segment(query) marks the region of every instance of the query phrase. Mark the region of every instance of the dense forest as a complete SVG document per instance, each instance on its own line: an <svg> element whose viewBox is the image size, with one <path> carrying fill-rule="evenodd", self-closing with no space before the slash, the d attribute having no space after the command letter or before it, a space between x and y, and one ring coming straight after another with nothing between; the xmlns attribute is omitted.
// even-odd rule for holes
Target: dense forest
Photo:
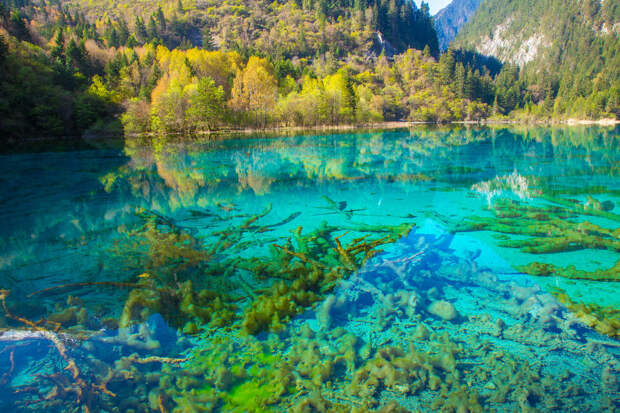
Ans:
<svg viewBox="0 0 620 413"><path fill-rule="evenodd" d="M606 116L619 117L620 111L620 0L534 0L522 1L500 0L485 0L457 37L456 47L476 49L480 53L493 55L503 61L520 67L519 82L509 99L516 99L521 115L535 115L550 114L557 117L566 116L585 118L596 118ZM535 105L542 101L542 106Z"/></svg>
<svg viewBox="0 0 620 413"><path fill-rule="evenodd" d="M104 0L10 0L0 3L0 132L4 137L90 135L151 132L188 132L235 127L302 126L328 125L402 120L438 122L524 116L539 118L576 115L587 117L618 116L618 69L593 72L584 62L570 73L578 79L580 98L596 100L595 110L583 111L582 106L570 104L571 93L552 71L539 72L510 63L504 65L471 49L452 49L440 54L431 16L425 2L419 8L410 0L298 0L269 2L265 0L236 0L116 1L113 8ZM600 53L595 64L609 69L617 60L618 38L614 43L605 39L594 53ZM595 13L610 13L605 8Z"/></svg>

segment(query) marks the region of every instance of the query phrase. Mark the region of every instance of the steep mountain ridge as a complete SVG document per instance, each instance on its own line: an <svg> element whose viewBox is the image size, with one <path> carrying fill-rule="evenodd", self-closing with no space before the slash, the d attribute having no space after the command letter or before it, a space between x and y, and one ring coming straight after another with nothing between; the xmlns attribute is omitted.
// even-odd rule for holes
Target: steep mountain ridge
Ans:
<svg viewBox="0 0 620 413"><path fill-rule="evenodd" d="M467 24L463 26L456 38L455 45L459 47L472 48L485 55L492 55L503 61L517 64L521 66L531 61L549 58L561 61L573 51L565 47L584 47L584 42L579 39L589 42L599 39L604 40L612 40L620 34L620 0L614 0L534 0L524 1L502 0L485 0Z"/></svg>
<svg viewBox="0 0 620 413"><path fill-rule="evenodd" d="M448 49L450 43L457 35L462 26L469 20L479 7L483 0L453 0L450 4L438 12L434 17L434 24L438 39L440 51Z"/></svg>
<svg viewBox="0 0 620 413"><path fill-rule="evenodd" d="M549 109L556 113L594 113L617 111L620 95L620 0L531 0L525 1L503 0L485 0L467 24L461 30L454 41L455 47L473 50L481 54L493 56L508 64L518 66L534 102L544 99L548 101ZM555 98L555 103L544 97Z"/></svg>

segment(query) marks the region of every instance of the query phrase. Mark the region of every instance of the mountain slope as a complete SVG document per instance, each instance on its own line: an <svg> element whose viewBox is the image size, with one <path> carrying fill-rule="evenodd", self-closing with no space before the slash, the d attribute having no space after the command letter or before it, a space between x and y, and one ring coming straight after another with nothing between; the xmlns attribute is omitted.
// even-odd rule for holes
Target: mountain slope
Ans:
<svg viewBox="0 0 620 413"><path fill-rule="evenodd" d="M545 98L555 113L570 113L590 116L594 113L613 112L618 116L618 104L620 97L620 0L533 0L525 1L503 0L485 0L471 19L461 30L455 41L456 46L494 56L506 63L520 66L521 77L528 85L528 92L534 101Z"/></svg>
<svg viewBox="0 0 620 413"><path fill-rule="evenodd" d="M284 1L250 0L164 0L155 2L148 0L117 0L112 8L108 0L59 0L62 5L73 11L85 14L86 18L108 33L132 32L140 44L159 37L167 47L179 47L184 41L189 46L205 46L205 32L214 48L287 57L312 57L327 51L338 57L344 57L349 53L363 56L374 43L376 32L380 32L389 43L401 52L411 47L422 50L428 43L433 55L439 55L435 33L427 6L417 7L412 0L297 0Z"/></svg>
<svg viewBox="0 0 620 413"><path fill-rule="evenodd" d="M457 35L460 29L470 18L476 11L482 2L482 0L453 0L450 4L438 12L434 17L434 24L437 34L440 50L445 50L449 47L450 43Z"/></svg>
<svg viewBox="0 0 620 413"><path fill-rule="evenodd" d="M620 0L536 0L524 1L502 0L485 0L474 15L457 36L456 45L475 49L482 54L495 56L503 61L517 64L521 66L533 60L550 60L561 61L581 48L598 39L605 41L612 40L620 34Z"/></svg>

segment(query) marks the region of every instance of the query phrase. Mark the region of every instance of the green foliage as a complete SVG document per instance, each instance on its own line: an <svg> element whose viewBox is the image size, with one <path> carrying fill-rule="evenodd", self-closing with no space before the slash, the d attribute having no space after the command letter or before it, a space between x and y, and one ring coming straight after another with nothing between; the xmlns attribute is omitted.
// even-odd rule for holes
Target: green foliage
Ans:
<svg viewBox="0 0 620 413"><path fill-rule="evenodd" d="M266 53L273 56L290 58L295 56L308 57L329 51L343 57L352 49L359 55L366 53L368 46L376 38L374 31L379 31L396 49L403 51L409 48L423 49L427 44L433 56L438 54L437 40L428 8L424 3L419 9L411 0L362 0L355 2L339 0L335 1L296 1L272 2L264 0L254 0L250 2L239 0L218 1L208 0L199 4L193 1L184 4L171 0L155 3L151 2L122 0L115 3L114 8L102 0L63 0L64 5L85 15L92 22L103 28L104 36L108 44L116 47L126 45L131 32L140 44L156 41L170 48L177 48L185 39L193 46L201 46L206 49L216 48L241 51L251 54ZM124 22L132 22L133 26L127 26Z"/></svg>
<svg viewBox="0 0 620 413"><path fill-rule="evenodd" d="M73 133L73 125L71 119L71 111L72 97L70 92L57 83L58 73L42 50L35 46L25 42L17 43L16 39L9 37L5 56L0 61L0 114L0 133L5 139L10 137L39 134L60 135Z"/></svg>
<svg viewBox="0 0 620 413"><path fill-rule="evenodd" d="M598 281L620 281L620 260L612 267L607 269L594 271L587 271L579 270L574 266L562 267L558 267L552 264L547 264L538 262L534 262L524 266L520 266L516 268L519 271L529 274L539 276L558 276L571 279L576 279Z"/></svg>
<svg viewBox="0 0 620 413"><path fill-rule="evenodd" d="M18 10L11 10L9 22L8 27L11 34L21 41L27 41L31 40L31 35L29 30L26 24L26 19L24 15Z"/></svg>
<svg viewBox="0 0 620 413"><path fill-rule="evenodd" d="M543 36L563 39L565 49L554 46L524 66L505 64L471 51L451 49L438 58L437 41L426 3L418 7L407 0L305 1L271 2L256 0L248 3L240 0L193 2L166 1L158 3L122 0L112 9L103 0L64 0L40 8L32 0L23 0L3 8L0 23L10 36L0 43L0 65L11 66L2 77L0 107L7 120L4 127L8 135L49 134L79 134L116 116L123 106L122 123L129 134L149 131L183 133L227 127L306 126L400 120L433 122L478 121L491 116L523 119L574 116L586 118L616 117L620 109L619 41L613 34L618 12L609 2L563 8L554 0L548 9L560 16L562 34L550 23ZM485 2L479 14L464 31L459 45L471 46L486 23L502 24L501 16ZM502 0L492 0L514 16L502 36L533 35L523 14L527 7ZM581 17L570 23L564 20L573 14ZM538 19L545 23L550 18L546 13ZM34 85L14 87L30 80Z"/></svg>
<svg viewBox="0 0 620 413"><path fill-rule="evenodd" d="M206 77L200 79L193 90L189 91L189 106L186 112L187 122L196 128L203 130L203 129L212 130L222 121L225 106L224 91L221 86L216 86L214 82L211 78Z"/></svg>
<svg viewBox="0 0 620 413"><path fill-rule="evenodd" d="M2 64L6 58L8 54L8 45L4 37L0 33L0 64Z"/></svg>
<svg viewBox="0 0 620 413"><path fill-rule="evenodd" d="M484 2L459 34L455 43L460 47L477 50L482 53L495 53L497 58L509 63L502 71L497 86L498 108L500 113L507 113L518 108L524 108L528 116L548 118L553 117L571 117L595 119L606 117L618 118L620 111L618 104L620 84L620 38L618 34L618 1L589 1L537 0L527 1L494 0ZM515 77L516 63L522 67Z"/></svg>

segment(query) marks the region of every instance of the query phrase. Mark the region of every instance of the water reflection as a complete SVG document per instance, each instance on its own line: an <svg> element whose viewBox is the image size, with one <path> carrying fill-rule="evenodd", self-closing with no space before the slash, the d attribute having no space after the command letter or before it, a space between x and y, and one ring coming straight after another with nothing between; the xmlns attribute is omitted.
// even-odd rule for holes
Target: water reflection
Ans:
<svg viewBox="0 0 620 413"><path fill-rule="evenodd" d="M8 190L1 199L0 275L4 310L0 316L1 404L24 410L64 411L68 409L156 411L369 410L424 410L570 410L582 405L596 411L617 406L618 347L611 342L620 328L617 297L618 228L618 130L597 128L454 129L450 128L329 135L177 140L154 137L128 138L121 153L111 150L3 155L1 176ZM556 275L540 274L542 267Z"/></svg>

